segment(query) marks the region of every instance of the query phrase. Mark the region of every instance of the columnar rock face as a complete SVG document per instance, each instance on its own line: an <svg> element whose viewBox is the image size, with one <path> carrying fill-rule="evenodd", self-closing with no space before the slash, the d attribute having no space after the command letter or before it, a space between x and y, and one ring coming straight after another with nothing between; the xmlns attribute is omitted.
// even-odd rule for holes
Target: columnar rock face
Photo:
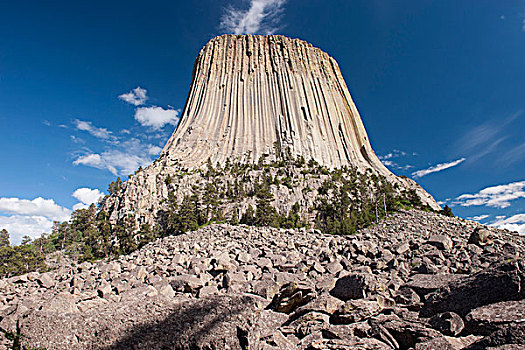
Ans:
<svg viewBox="0 0 525 350"><path fill-rule="evenodd" d="M231 159L257 160L265 154L272 156L280 155L302 156L307 160L311 158L330 168L352 165L362 168L371 168L384 175L391 174L377 158L372 149L358 112L335 60L324 52L303 41L282 36L224 35L213 39L201 50L195 63L190 91L180 124L164 148L163 155L179 160L183 166L191 168L200 166L210 159L213 164Z"/></svg>
<svg viewBox="0 0 525 350"><path fill-rule="evenodd" d="M287 160L290 164L301 157L307 162L312 159L331 170L347 166L357 169L361 173L369 172L382 176L399 191L414 190L425 204L436 210L441 209L432 197L412 180L395 176L379 160L372 149L362 122L336 61L326 53L301 40L281 36L225 35L213 39L202 48L195 62L192 81L187 101L178 126L154 164L130 177L120 192L108 199L103 208L115 222L131 214L138 223L156 223L159 213L166 209L165 200L171 190L179 200L190 192L193 186L206 187L206 180L199 171L205 169L207 163L223 165L233 163L256 163L261 159L271 162ZM281 213L286 214L294 203L299 203L306 213L311 212L320 183L295 167L289 165L286 176L293 174L294 185L287 188L273 184L271 190L275 199L272 204ZM222 210L227 217L239 208L241 215L252 202L226 203ZM214 184L226 188L233 185L233 176L225 176L219 184L215 178ZM244 176L244 182L250 184L263 175L261 171Z"/></svg>

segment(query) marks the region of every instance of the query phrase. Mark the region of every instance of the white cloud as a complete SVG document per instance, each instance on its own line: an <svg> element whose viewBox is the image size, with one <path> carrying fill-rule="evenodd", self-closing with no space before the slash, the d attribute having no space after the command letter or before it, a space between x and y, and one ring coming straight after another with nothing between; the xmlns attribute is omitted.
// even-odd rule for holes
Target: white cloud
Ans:
<svg viewBox="0 0 525 350"><path fill-rule="evenodd" d="M147 90L142 88L139 85L138 87L134 89L127 93L119 95L118 98L122 100L135 106L143 105L147 100L148 99L147 94Z"/></svg>
<svg viewBox="0 0 525 350"><path fill-rule="evenodd" d="M480 221L485 219L489 217L489 215L484 214L482 215L471 217L468 218L475 221Z"/></svg>
<svg viewBox="0 0 525 350"><path fill-rule="evenodd" d="M501 208L505 208L510 206L510 201L522 198L525 198L525 181L516 182L497 186L488 187L475 194L463 194L456 198L456 204L460 204L462 206L485 206Z"/></svg>
<svg viewBox="0 0 525 350"><path fill-rule="evenodd" d="M107 169L116 176L119 175L128 175L134 172L140 166L147 166L152 161L148 158L145 158L135 154L128 153L118 150L110 150L99 154L88 154L80 157L72 163L79 166L80 164L93 167L100 169Z"/></svg>
<svg viewBox="0 0 525 350"><path fill-rule="evenodd" d="M116 176L123 175L128 175L133 173L140 167L144 167L148 165L152 162L152 155L161 148L150 144L145 144L135 138L119 143L118 148L110 149L101 153L89 153L78 157L73 163L75 165L82 165L108 170Z"/></svg>
<svg viewBox="0 0 525 350"><path fill-rule="evenodd" d="M510 125L515 121L519 119L524 112L523 110L519 110L507 116L499 116L482 124L476 126L459 139L456 146L461 153L467 155L469 159L469 162L474 162L479 160L484 157L496 154L501 158L502 149L505 142L509 143L509 134L508 130ZM511 127L518 127L515 125Z"/></svg>
<svg viewBox="0 0 525 350"><path fill-rule="evenodd" d="M412 154L408 154L407 152L400 150L394 149L393 151L387 154L383 155L379 155L378 157L383 164L388 167L400 170L405 170L405 171L414 167L414 166L409 164L401 165L397 162L392 159L399 158L404 158L417 156L417 153L413 152Z"/></svg>
<svg viewBox="0 0 525 350"><path fill-rule="evenodd" d="M79 188L73 192L72 196L78 200L83 204L88 206L92 204L96 204L100 199L100 198L104 197L104 193L97 189L83 188Z"/></svg>
<svg viewBox="0 0 525 350"><path fill-rule="evenodd" d="M179 110L171 109L163 109L162 107L154 106L149 107L142 107L138 108L135 112L135 118L142 126L146 126L151 128L154 130L158 130L168 124L176 125L178 121Z"/></svg>
<svg viewBox="0 0 525 350"><path fill-rule="evenodd" d="M23 236L27 235L33 238L39 237L43 232L50 232L54 221L64 221L69 219L71 212L69 209L62 207L55 203L53 199L46 199L39 197L31 200L16 198L5 198L0 198L0 229L6 229L10 233L13 244L19 244Z"/></svg>
<svg viewBox="0 0 525 350"><path fill-rule="evenodd" d="M377 157L380 158L378 159L385 160L393 158L403 157L407 155L407 153L403 151L395 149L392 152L385 155L381 155ZM414 153L413 155L415 155Z"/></svg>
<svg viewBox="0 0 525 350"><path fill-rule="evenodd" d="M159 155L162 150L162 148L154 145L150 145L148 148L148 153L151 155Z"/></svg>
<svg viewBox="0 0 525 350"><path fill-rule="evenodd" d="M226 8L224 14L221 18L220 27L228 33L238 34L264 34L266 35L275 33L278 29L278 23L280 15L283 10L283 6L287 0L250 0L248 10L236 9L232 7Z"/></svg>
<svg viewBox="0 0 525 350"><path fill-rule="evenodd" d="M34 215L30 216L21 215L3 216L0 215L0 229L6 229L9 233L11 237L11 243L16 245L20 244L23 236L27 235L34 239L40 237L42 233L50 233L53 226L53 220L43 216Z"/></svg>
<svg viewBox="0 0 525 350"><path fill-rule="evenodd" d="M22 199L14 197L10 198L2 197L4 198L0 198L0 213L24 215L42 216L53 220L57 220L61 221L69 219L71 212L70 210L55 203L53 199L46 199L39 197L32 200Z"/></svg>
<svg viewBox="0 0 525 350"><path fill-rule="evenodd" d="M412 173L412 176L416 178L420 178L429 174L442 171L444 170L458 165L466 160L466 158L462 158L448 163L441 163L434 166L432 166L426 169L416 171Z"/></svg>
<svg viewBox="0 0 525 350"><path fill-rule="evenodd" d="M104 128L100 128L93 126L91 122L87 121L82 121L77 119L73 121L73 123L78 130L86 131L88 132L92 135L98 138L106 140L112 138L111 132Z"/></svg>
<svg viewBox="0 0 525 350"><path fill-rule="evenodd" d="M503 229L508 229L508 230L517 232L521 234L525 234L525 214L518 214L507 218L503 218L492 223L491 222L491 226L494 226Z"/></svg>
<svg viewBox="0 0 525 350"><path fill-rule="evenodd" d="M97 168L102 169L103 169L107 168L105 160L103 160L101 155L99 154L87 154L77 158L73 163L74 165L78 165L80 164ZM109 169L112 173L116 174L116 169L112 168L113 169Z"/></svg>

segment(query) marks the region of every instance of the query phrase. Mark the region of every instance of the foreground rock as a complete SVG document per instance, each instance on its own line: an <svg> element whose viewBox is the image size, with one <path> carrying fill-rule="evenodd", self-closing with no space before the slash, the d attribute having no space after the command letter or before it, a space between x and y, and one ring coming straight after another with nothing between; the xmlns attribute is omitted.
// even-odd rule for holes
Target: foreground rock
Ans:
<svg viewBox="0 0 525 350"><path fill-rule="evenodd" d="M396 214L375 226L348 237L324 235L314 230L284 230L224 225L212 225L184 235L160 239L132 254L116 260L62 267L44 274L33 273L0 281L0 328L14 330L18 320L25 345L49 349L424 349L450 349L521 348L525 347L523 266L519 259L525 250L522 237L488 227L491 241L467 243L479 224L417 211ZM7 349L12 343L3 338L0 349Z"/></svg>

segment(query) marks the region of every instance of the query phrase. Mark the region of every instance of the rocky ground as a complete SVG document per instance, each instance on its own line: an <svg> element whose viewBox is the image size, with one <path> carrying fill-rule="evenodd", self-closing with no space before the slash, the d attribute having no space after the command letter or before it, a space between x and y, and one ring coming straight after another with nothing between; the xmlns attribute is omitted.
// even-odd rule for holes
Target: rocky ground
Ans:
<svg viewBox="0 0 525 350"><path fill-rule="evenodd" d="M119 260L65 267L44 274L32 273L0 281L0 327L14 330L18 320L23 343L32 348L59 349L488 349L520 349L525 347L525 284L522 256L525 250L525 240L516 234L482 226L472 222L419 211L396 213L377 225L346 237L324 235L315 230L282 230L242 226L212 225L187 234L160 239ZM10 342L3 338L0 349L9 348Z"/></svg>

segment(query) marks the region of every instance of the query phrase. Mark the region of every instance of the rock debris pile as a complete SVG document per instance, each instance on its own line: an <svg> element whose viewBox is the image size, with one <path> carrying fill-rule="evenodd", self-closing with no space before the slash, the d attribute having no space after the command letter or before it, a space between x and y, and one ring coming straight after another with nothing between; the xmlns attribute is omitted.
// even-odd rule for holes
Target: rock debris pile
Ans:
<svg viewBox="0 0 525 350"><path fill-rule="evenodd" d="M24 345L49 349L500 349L519 349L525 347L525 282L522 258L525 244L521 236L459 219L413 210L395 214L376 225L351 236L330 236L311 229L290 230L214 224L187 234L160 239L129 255L116 260L82 264L41 274L33 273L0 281L0 327L13 330L18 320ZM0 348L7 348L10 344L5 338Z"/></svg>

